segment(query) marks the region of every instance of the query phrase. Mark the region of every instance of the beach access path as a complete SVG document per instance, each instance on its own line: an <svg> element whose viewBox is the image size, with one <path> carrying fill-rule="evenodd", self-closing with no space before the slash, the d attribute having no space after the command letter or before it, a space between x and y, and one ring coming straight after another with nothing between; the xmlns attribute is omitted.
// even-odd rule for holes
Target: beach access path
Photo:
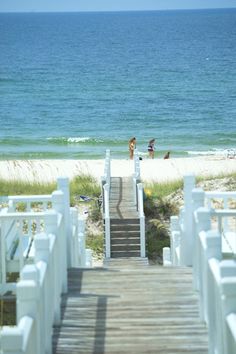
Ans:
<svg viewBox="0 0 236 354"><path fill-rule="evenodd" d="M104 160L55 160L57 159L45 160L4 160L0 161L0 179L9 180L36 182L54 182L58 177L63 176L67 177L71 179L77 175L91 175L99 182L104 172ZM181 158L172 158L168 160L160 159L144 159L140 161L141 169L141 179L146 182L162 182L182 179L185 174L194 174L195 176L212 177L224 174L236 173L236 158L232 159L221 157L207 156L205 157ZM133 175L133 161L126 159L116 159L111 161L111 170L112 176L126 177Z"/></svg>

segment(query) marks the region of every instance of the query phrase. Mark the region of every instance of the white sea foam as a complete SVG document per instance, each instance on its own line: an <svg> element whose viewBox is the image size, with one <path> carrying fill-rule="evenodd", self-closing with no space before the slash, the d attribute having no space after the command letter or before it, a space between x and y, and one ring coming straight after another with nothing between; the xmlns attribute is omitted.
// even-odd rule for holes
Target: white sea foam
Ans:
<svg viewBox="0 0 236 354"><path fill-rule="evenodd" d="M236 149L232 148L233 149L217 149L202 151L188 151L186 152L190 155L205 156L211 155L216 156L232 157L236 156Z"/></svg>
<svg viewBox="0 0 236 354"><path fill-rule="evenodd" d="M91 138L89 137L70 137L66 140L70 143L77 143L89 141Z"/></svg>
<svg viewBox="0 0 236 354"><path fill-rule="evenodd" d="M61 136L63 137L51 137L47 138L47 140L57 142L61 142L74 143L78 143L85 142L91 140L91 138L89 137L65 137Z"/></svg>

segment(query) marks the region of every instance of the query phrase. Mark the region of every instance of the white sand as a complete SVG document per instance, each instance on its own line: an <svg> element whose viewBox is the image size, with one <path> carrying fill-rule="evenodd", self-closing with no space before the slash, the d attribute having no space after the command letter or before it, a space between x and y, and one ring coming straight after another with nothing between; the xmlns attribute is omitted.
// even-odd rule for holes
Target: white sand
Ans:
<svg viewBox="0 0 236 354"><path fill-rule="evenodd" d="M75 175L88 174L93 176L99 181L104 172L104 160L9 160L7 161L0 161L0 178L7 180L19 180L43 182L48 182L55 181L57 177L66 176L72 179ZM228 174L232 172L236 172L236 159L219 158L211 157L196 157L192 158L173 158L168 160L158 159L151 160L147 159L140 161L141 169L141 177L143 181L154 181L161 182L181 179L184 175L192 173L198 176L216 176L222 174ZM112 160L111 171L111 176L132 176L134 169L134 165L133 161L127 160Z"/></svg>

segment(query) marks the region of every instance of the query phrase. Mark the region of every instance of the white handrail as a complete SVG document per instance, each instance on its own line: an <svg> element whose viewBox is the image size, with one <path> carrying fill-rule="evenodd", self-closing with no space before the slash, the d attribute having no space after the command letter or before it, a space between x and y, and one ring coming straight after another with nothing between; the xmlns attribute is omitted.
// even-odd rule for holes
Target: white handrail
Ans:
<svg viewBox="0 0 236 354"><path fill-rule="evenodd" d="M53 328L53 324L58 324L60 321L60 310L61 294L63 291L63 274L61 266L65 267L65 263L61 262L61 257L64 250L61 249L62 245L59 234L55 235L37 234L35 241L36 252L35 261L35 265L28 265L23 268L20 280L17 286L17 321L18 325L15 327L3 327L1 332L2 348L2 354L6 354L12 352L16 353L35 354L41 354L52 353L52 345L51 340Z"/></svg>
<svg viewBox="0 0 236 354"><path fill-rule="evenodd" d="M173 265L186 265L190 266L194 264L195 258L195 253L193 252L195 248L195 240L194 236L195 232L194 227L194 212L197 208L206 206L212 208L211 201L216 198L219 198L223 200L225 210L229 208L229 201L232 199L236 200L236 192L219 192L217 191L205 192L200 188L195 188L195 177L190 175L184 177L184 207L180 210L178 231L179 235L176 250L172 249L171 252ZM222 209L218 209L215 213L219 221L218 224L219 229L224 228L224 231L228 231L229 227L228 218L233 217L233 208L231 212L227 212ZM177 237L175 231L171 233L171 244L176 243L172 240ZM222 217L224 221L222 225ZM223 214L227 213L227 215Z"/></svg>
<svg viewBox="0 0 236 354"><path fill-rule="evenodd" d="M145 236L145 219L143 201L143 187L142 183L138 183L137 186L138 194L137 192L138 198L138 208L140 223L140 251L141 257L146 257Z"/></svg>
<svg viewBox="0 0 236 354"><path fill-rule="evenodd" d="M107 184L106 183L103 187L104 191L104 195L105 213L105 252L106 258L110 258L111 254L110 245L110 222L109 203L109 193L110 195L109 185Z"/></svg>
<svg viewBox="0 0 236 354"><path fill-rule="evenodd" d="M28 229L33 220L36 226L34 238L34 255L32 259L33 264L23 266L24 262L21 254L20 254L22 266L20 280L15 286L17 294L17 326L12 327L4 326L0 332L1 342L1 354L13 353L38 354L50 354L52 350L51 336L52 337L53 324L59 324L61 320L60 306L61 298L61 294L67 292L67 249L69 246L70 261L73 266L91 266L91 250L86 250L85 241L85 226L83 218L78 219L78 211L74 208L68 208L69 200L69 192L66 199L61 189L68 185L66 180L62 179L62 184L60 190L53 192L51 196L36 196L18 197L8 200L11 208L2 209L0 213L1 248L1 252L4 252L5 242L5 236L12 233L20 227L24 227L24 222L28 223ZM14 210L14 202L23 201L27 203L36 201L51 202L52 208L45 211L32 212L34 211L18 212ZM1 269L2 279L6 282L6 260L5 253L3 258L1 254ZM7 288L1 283L0 290L4 293ZM65 217L68 210L70 215ZM71 230L70 234L65 232ZM69 227L66 228L67 221Z"/></svg>
<svg viewBox="0 0 236 354"><path fill-rule="evenodd" d="M136 148L134 151L134 175L138 181L139 180L141 179L140 174L140 162L139 158L138 151Z"/></svg>
<svg viewBox="0 0 236 354"><path fill-rule="evenodd" d="M236 218L236 210L229 207L229 199L236 199L236 192L205 192L199 188L193 188L192 192L185 189L185 204L179 217L175 216L171 218L171 263L174 265L189 265L182 261L186 259L181 252L181 245L191 252L189 238L193 241L193 286L198 291L199 297L200 318L207 324L209 336L209 354L231 354L235 352L236 344L236 331L234 325L236 325L236 270L235 249L231 255L231 259L225 261L222 245L223 239L223 231L226 231L226 237L229 229L236 243L236 234L231 228L229 223L226 229L224 219ZM219 198L223 200L223 205L224 209L213 209L211 201L215 198ZM167 265L168 252L164 249L164 253ZM214 230L212 228L214 221Z"/></svg>

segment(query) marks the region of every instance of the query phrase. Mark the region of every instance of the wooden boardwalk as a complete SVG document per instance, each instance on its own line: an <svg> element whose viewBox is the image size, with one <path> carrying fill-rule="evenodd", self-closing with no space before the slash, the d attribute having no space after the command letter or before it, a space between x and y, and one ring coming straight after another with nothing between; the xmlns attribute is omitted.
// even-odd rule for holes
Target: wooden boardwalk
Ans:
<svg viewBox="0 0 236 354"><path fill-rule="evenodd" d="M146 264L146 260L134 259L112 259L104 268L82 269L70 269L68 273L69 287L68 294L62 297L62 326L54 328L53 343L53 354L147 354L176 354L180 353L207 354L208 348L206 327L199 319L197 296L192 289L192 273L190 268L165 268L161 266L150 266Z"/></svg>
<svg viewBox="0 0 236 354"><path fill-rule="evenodd" d="M134 200L134 195L132 178L124 177L126 178L115 177L111 177L111 184L109 208L110 216L110 228L111 250L111 258L130 257L140 257L140 222L138 212Z"/></svg>
<svg viewBox="0 0 236 354"><path fill-rule="evenodd" d="M138 214L137 209L134 203L134 198L133 185L132 178L126 177L120 178L122 177L111 177L110 204L110 219L127 219L138 218Z"/></svg>

